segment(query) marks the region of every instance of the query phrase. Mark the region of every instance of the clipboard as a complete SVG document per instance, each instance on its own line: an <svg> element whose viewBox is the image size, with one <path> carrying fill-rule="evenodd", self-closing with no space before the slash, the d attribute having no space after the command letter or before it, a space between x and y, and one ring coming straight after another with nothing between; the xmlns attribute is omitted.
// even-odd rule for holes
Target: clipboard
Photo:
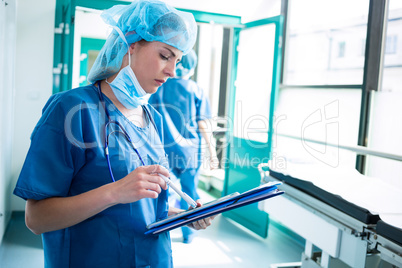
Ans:
<svg viewBox="0 0 402 268"><path fill-rule="evenodd" d="M270 198L285 193L276 187L281 184L281 182L269 182L267 183L240 194L236 192L205 204L203 206L181 212L161 220L148 225L145 234L159 234L188 224L192 222L224 212Z"/></svg>

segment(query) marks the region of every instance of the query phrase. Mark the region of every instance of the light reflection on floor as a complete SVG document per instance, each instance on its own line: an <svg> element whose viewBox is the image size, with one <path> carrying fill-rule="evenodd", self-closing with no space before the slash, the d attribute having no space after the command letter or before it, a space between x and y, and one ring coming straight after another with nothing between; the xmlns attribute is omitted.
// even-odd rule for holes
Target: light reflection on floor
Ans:
<svg viewBox="0 0 402 268"><path fill-rule="evenodd" d="M209 238L198 236L193 241L191 244L186 244L179 242L173 242L172 245L174 264L175 267L210 267L213 265L218 265L222 268L222 265L232 265L235 261L225 249L219 245L218 241L214 241ZM175 234L171 234L173 241L177 241L176 236L181 239L181 232L175 232Z"/></svg>

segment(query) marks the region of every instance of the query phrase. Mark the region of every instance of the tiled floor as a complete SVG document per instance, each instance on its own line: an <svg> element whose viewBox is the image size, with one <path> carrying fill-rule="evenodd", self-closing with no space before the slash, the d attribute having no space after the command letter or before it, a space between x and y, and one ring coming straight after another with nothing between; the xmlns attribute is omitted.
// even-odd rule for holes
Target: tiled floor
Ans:
<svg viewBox="0 0 402 268"><path fill-rule="evenodd" d="M9 224L3 239L3 242L0 248L0 268L21 268L25 267L36 268L43 268L44 266L41 236L33 234L25 225L24 219L24 215L21 211L13 214L12 218Z"/></svg>
<svg viewBox="0 0 402 268"><path fill-rule="evenodd" d="M213 225L206 230L200 231L191 244L182 244L180 230L171 231L174 264L176 268L219 267L220 268L249 268L270 267L270 264L277 263L301 261L300 260L303 247L288 235L277 228L276 225L270 225L269 232L269 237L265 239L260 238L222 216L218 216L214 221ZM35 268L43 267L43 253L41 240L40 236L36 236L27 229L24 223L23 213L14 213L13 217L6 232L3 243L0 248L0 268L20 268L24 267ZM204 194L204 198L210 198Z"/></svg>

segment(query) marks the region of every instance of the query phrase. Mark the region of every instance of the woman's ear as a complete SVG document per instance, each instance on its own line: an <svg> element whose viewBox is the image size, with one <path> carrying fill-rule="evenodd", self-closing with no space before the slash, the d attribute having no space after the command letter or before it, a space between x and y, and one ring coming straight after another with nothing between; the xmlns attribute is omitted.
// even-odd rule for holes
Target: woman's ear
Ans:
<svg viewBox="0 0 402 268"><path fill-rule="evenodd" d="M129 48L130 54L130 55L133 54L134 49L138 42L137 42L130 44Z"/></svg>

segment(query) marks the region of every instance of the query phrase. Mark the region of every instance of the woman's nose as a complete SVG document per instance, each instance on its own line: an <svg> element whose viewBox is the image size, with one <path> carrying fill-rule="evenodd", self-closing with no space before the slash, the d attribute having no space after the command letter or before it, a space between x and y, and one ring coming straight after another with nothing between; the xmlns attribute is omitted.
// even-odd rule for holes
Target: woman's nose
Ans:
<svg viewBox="0 0 402 268"><path fill-rule="evenodd" d="M175 76L175 72L176 66L175 62L171 61L173 62L169 62L166 68L166 73L169 77L173 77Z"/></svg>

